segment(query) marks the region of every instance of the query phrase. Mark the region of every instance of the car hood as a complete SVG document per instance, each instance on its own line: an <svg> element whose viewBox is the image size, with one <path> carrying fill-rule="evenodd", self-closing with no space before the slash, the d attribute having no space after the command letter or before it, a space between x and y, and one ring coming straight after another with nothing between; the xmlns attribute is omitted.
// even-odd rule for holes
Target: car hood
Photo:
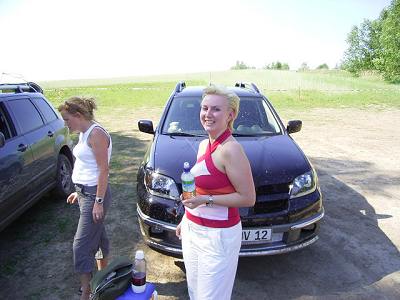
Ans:
<svg viewBox="0 0 400 300"><path fill-rule="evenodd" d="M251 165L254 181L256 186L285 183L291 182L296 177L310 170L311 168L304 154L293 140L288 135L281 135L269 137L265 136L259 137L235 137L243 147ZM183 162L188 161L192 167L196 161L197 150L200 142L205 137L185 137L162 135L158 135L154 150L153 163L152 167L160 173L173 178L177 183L181 182L180 178L183 168Z"/></svg>

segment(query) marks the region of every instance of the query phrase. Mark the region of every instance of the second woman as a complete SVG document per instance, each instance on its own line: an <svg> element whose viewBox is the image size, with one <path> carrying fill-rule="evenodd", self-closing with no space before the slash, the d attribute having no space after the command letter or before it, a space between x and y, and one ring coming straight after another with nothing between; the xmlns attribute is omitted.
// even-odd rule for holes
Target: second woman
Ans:
<svg viewBox="0 0 400 300"><path fill-rule="evenodd" d="M78 201L80 210L80 217L73 244L74 271L80 275L81 287L81 300L89 300L90 292L90 281L95 259L97 259L97 268L102 270L107 264L107 259L109 252L109 241L105 230L104 221L107 210L111 203L111 194L108 182L109 165L112 149L112 142L109 133L95 121L93 112L96 106L93 98L72 97L59 107L61 114L70 131L79 133L79 141L72 151L75 158L72 179L75 185L76 191L67 198L67 202L71 204Z"/></svg>

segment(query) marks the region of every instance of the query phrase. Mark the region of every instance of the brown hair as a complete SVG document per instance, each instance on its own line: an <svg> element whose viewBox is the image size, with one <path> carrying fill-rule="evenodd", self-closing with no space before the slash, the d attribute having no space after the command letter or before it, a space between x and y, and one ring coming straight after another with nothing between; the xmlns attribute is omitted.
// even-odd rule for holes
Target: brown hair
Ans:
<svg viewBox="0 0 400 300"><path fill-rule="evenodd" d="M65 101L65 102L58 107L58 111L66 111L71 114L73 114L80 113L85 119L90 121L94 119L94 115L93 111L97 108L94 98L89 97L73 96Z"/></svg>

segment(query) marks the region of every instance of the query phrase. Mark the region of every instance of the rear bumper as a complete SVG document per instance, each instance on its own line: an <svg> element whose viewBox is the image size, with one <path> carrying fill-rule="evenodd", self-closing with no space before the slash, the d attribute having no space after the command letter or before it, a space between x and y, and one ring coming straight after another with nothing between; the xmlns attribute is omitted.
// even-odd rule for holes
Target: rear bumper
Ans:
<svg viewBox="0 0 400 300"><path fill-rule="evenodd" d="M243 243L240 252L240 256L259 256L279 254L290 252L301 249L310 245L318 240L319 221L324 217L324 209L322 206L319 212L307 218L292 223L273 226L269 226L272 230L272 240L268 242L258 243ZM181 242L175 235L176 225L161 221L150 217L142 212L138 205L137 207L138 218L142 235L145 241L149 246L171 255L182 255Z"/></svg>

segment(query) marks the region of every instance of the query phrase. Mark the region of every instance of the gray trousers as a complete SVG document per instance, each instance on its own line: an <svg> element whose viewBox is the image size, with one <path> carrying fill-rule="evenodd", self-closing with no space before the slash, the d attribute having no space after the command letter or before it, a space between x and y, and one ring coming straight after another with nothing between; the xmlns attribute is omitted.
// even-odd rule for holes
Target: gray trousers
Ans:
<svg viewBox="0 0 400 300"><path fill-rule="evenodd" d="M95 257L98 258L107 257L109 253L109 241L105 230L104 219L107 211L111 203L111 193L109 185L108 185L103 204L104 210L104 217L102 221L96 223L94 222L92 213L96 194L97 186L88 186L76 185L76 189L78 194L78 200L80 211L80 217L73 243L73 255L75 272L80 273L89 273L93 271L95 263Z"/></svg>

